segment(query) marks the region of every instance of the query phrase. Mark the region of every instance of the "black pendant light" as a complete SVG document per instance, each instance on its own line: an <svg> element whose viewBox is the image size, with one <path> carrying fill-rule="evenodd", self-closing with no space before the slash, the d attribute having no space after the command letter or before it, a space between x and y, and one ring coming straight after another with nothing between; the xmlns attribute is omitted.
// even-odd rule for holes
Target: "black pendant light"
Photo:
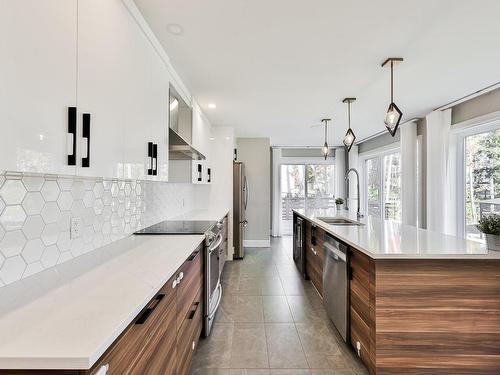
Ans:
<svg viewBox="0 0 500 375"><path fill-rule="evenodd" d="M403 58L397 58L391 57L386 60L382 65L382 68L390 64L391 74L391 102L389 106L386 114L384 120L385 125L390 134L394 137L402 117L402 112L394 102L394 97L393 93L394 89L394 81L393 74L394 64L398 63L403 61Z"/></svg>
<svg viewBox="0 0 500 375"><path fill-rule="evenodd" d="M324 145L322 148L322 153L326 161L329 153L329 147L327 142L328 136L327 129L329 120L330 121L332 120L330 119L325 119L327 118L320 120L324 123L325 139Z"/></svg>
<svg viewBox="0 0 500 375"><path fill-rule="evenodd" d="M343 103L348 103L348 129L343 140L343 142L348 152L350 151L356 139L356 137L354 133L351 128L351 103L355 101L357 99L355 98L344 98Z"/></svg>

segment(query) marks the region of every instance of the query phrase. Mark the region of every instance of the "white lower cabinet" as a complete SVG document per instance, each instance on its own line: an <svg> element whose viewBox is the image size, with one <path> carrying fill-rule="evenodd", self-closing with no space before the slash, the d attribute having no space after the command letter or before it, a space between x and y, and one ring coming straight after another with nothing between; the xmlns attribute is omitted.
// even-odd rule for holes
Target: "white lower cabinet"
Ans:
<svg viewBox="0 0 500 375"><path fill-rule="evenodd" d="M68 108L77 106L76 88L77 50L77 0L1 0L0 6L0 170L74 175L77 167L68 165L68 149L73 149L68 139Z"/></svg>

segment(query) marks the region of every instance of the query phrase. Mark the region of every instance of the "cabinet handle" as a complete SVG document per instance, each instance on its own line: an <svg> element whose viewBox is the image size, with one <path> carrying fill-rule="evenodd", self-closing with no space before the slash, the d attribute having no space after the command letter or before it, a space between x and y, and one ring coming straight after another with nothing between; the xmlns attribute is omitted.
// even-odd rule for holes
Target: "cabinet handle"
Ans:
<svg viewBox="0 0 500 375"><path fill-rule="evenodd" d="M198 177L198 182L201 182L202 180L202 166L199 162L197 165Z"/></svg>
<svg viewBox="0 0 500 375"><path fill-rule="evenodd" d="M155 309L159 304L160 302L165 296L164 294L158 294L154 299L150 305L144 310L134 324L139 325L144 324Z"/></svg>
<svg viewBox="0 0 500 375"><path fill-rule="evenodd" d="M148 163L148 169L147 174L149 175L153 175L153 142L148 142Z"/></svg>
<svg viewBox="0 0 500 375"><path fill-rule="evenodd" d="M68 147L68 151L69 149L68 155L67 162L69 166L76 166L76 160L77 130L76 132L77 124L77 107L68 107Z"/></svg>
<svg viewBox="0 0 500 375"><path fill-rule="evenodd" d="M311 246L311 251L315 254L313 255L317 255L317 254L316 250L312 247Z"/></svg>
<svg viewBox="0 0 500 375"><path fill-rule="evenodd" d="M172 283L172 289L175 289L178 283L176 279L174 279L174 281Z"/></svg>
<svg viewBox="0 0 500 375"><path fill-rule="evenodd" d="M109 369L109 364L105 364L105 365L100 366L95 375L106 375Z"/></svg>
<svg viewBox="0 0 500 375"><path fill-rule="evenodd" d="M207 171L208 181L206 182L211 183L211 168L208 168Z"/></svg>
<svg viewBox="0 0 500 375"><path fill-rule="evenodd" d="M194 302L194 309L192 309L188 318L190 320L192 320L194 317L199 306L200 302L196 302L195 304Z"/></svg>
<svg viewBox="0 0 500 375"><path fill-rule="evenodd" d="M91 117L90 113L84 113L83 115L82 130L82 138L86 138L86 156L82 158L82 167L86 168L90 167L90 125Z"/></svg>
<svg viewBox="0 0 500 375"><path fill-rule="evenodd" d="M153 151L152 156L153 154L152 163L152 172L155 177L158 173L157 164L157 158L158 146L157 144L153 144Z"/></svg>
<svg viewBox="0 0 500 375"><path fill-rule="evenodd" d="M199 251L194 251L196 252L193 252L187 260L188 261L192 261L196 258L199 253Z"/></svg>

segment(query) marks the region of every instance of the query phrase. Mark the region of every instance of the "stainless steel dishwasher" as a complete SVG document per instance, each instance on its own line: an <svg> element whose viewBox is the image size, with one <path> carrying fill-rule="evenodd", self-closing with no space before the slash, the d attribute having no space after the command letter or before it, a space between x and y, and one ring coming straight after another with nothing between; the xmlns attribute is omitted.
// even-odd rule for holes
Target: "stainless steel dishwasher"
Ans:
<svg viewBox="0 0 500 375"><path fill-rule="evenodd" d="M347 341L348 313L348 294L347 253L348 255L347 247L330 236L326 235L324 243L324 252L325 256L323 274L323 297L325 306L328 314L344 341Z"/></svg>

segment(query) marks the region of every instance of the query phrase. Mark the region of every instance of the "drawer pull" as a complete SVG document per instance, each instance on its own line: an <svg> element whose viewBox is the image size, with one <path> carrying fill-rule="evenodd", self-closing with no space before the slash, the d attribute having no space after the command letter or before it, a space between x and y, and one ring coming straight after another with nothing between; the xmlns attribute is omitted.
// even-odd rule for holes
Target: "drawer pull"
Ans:
<svg viewBox="0 0 500 375"><path fill-rule="evenodd" d="M104 364L106 365L103 365L99 368L95 374L96 375L106 375L109 369L109 364Z"/></svg>
<svg viewBox="0 0 500 375"><path fill-rule="evenodd" d="M195 315L197 310L200 303L201 302L197 302L195 303L194 304L194 309L192 310L191 311L189 316L188 319L191 320L193 319Z"/></svg>
<svg viewBox="0 0 500 375"><path fill-rule="evenodd" d="M160 302L165 296L164 294L158 294L154 299L150 305L144 310L134 324L139 325L144 324L155 309L159 304Z"/></svg>
<svg viewBox="0 0 500 375"><path fill-rule="evenodd" d="M196 258L199 253L199 251L194 251L196 252L193 252L187 260L188 261L192 261Z"/></svg>
<svg viewBox="0 0 500 375"><path fill-rule="evenodd" d="M360 356L361 356L361 344L358 340L356 343L356 345L357 355Z"/></svg>
<svg viewBox="0 0 500 375"><path fill-rule="evenodd" d="M311 246L311 250L315 256L316 254L317 256L317 254L316 250L312 247Z"/></svg>

